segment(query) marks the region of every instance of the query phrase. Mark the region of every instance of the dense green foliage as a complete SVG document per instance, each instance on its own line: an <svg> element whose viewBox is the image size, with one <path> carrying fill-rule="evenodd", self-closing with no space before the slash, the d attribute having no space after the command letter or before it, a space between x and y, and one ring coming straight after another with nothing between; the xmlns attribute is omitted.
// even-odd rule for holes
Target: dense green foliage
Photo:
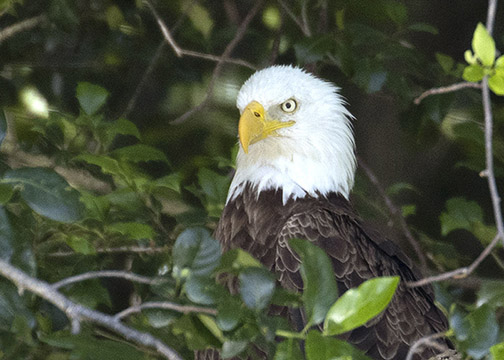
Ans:
<svg viewBox="0 0 504 360"><path fill-rule="evenodd" d="M235 250L222 254L219 243L210 236L223 209L234 164L237 115L233 105L240 85L254 70L272 63L291 63L303 66L338 84L358 118L355 124L359 156L376 171L388 197L396 202L401 214L391 214L377 188L364 172L359 172L353 200L365 219L393 226L381 229L400 240L404 238L396 216L404 216L423 253L417 254L401 243L414 260L426 259L426 272L438 273L469 265L495 237L496 227L485 179L478 174L486 167L480 90L472 89L427 97L417 106L413 100L425 90L466 80L478 82L487 74L490 88L497 96L504 93L504 57L495 57L495 49L504 49L501 16L496 18L498 28L492 38L477 17L467 24L459 53L426 47L425 43L454 35L438 31L414 2L389 0L332 1L265 1L247 28L241 27L256 1L158 1L153 4L181 49L221 55L239 31L245 31L230 55L247 63L217 62L185 54L181 59L164 40L153 13L144 2L47 0L43 1L13 0L0 3L0 257L34 277L52 283L84 272L111 269L129 271L156 279L150 285L112 278L94 279L74 283L59 289L71 300L110 315L142 302L165 302L186 306L182 309L150 308L121 319L128 326L153 334L189 360L196 349L219 347L226 358L248 353L256 344L273 359L368 359L357 350L333 336L362 325L382 311L391 299L399 280L394 277L371 280L339 297L327 255L302 239L293 239L291 245L303 260L302 274L306 290L301 296L276 287L275 277L244 251ZM83 321L78 335L72 335L67 317L48 302L0 277L0 359L160 359L154 350L124 340L116 334ZM504 254L500 244L468 280L451 280L436 284L437 298L451 320L449 336L459 350L472 359L504 359ZM502 98L494 96L494 166L500 192L504 194L504 108ZM310 325L299 333L282 318L266 314L271 304L304 308ZM224 280L233 277L239 292L230 294ZM29 18L34 23L12 34L13 28ZM425 7L438 8L435 1ZM369 135L374 128L380 136Z"/></svg>

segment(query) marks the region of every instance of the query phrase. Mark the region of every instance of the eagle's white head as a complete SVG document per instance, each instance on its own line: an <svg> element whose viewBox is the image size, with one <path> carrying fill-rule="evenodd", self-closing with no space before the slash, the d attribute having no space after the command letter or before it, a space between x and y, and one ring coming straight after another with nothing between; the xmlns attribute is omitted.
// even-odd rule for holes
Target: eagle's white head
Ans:
<svg viewBox="0 0 504 360"><path fill-rule="evenodd" d="M336 86L312 75L299 68L288 66L273 66L254 73L245 83L238 93L237 106L241 115L239 125L240 148L237 157L237 167L229 192L228 201L240 194L248 181L257 193L269 189L281 189L283 193L284 205L290 197L301 198L307 195L315 196L336 192L347 198L353 185L356 162L354 151L354 139L350 120L352 116L346 108Z"/></svg>

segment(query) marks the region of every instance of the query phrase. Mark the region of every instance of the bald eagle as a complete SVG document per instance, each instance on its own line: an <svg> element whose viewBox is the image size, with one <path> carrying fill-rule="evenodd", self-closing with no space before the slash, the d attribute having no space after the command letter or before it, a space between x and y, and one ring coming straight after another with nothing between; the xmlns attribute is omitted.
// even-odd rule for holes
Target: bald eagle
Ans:
<svg viewBox="0 0 504 360"><path fill-rule="evenodd" d="M240 147L237 157L236 171L230 187L226 204L215 234L225 250L236 248L244 249L257 258L276 275L281 287L298 292L304 291L300 270L300 258L289 246L288 239L303 238L322 248L331 259L340 294L373 277L399 275L402 279L389 306L379 316L362 326L342 336L373 359L404 360L411 345L421 337L447 330L447 319L434 303L432 287L408 288L405 283L419 278L409 258L393 243L366 227L353 209L349 201L349 195L353 186L356 167L355 147L350 114L335 86L310 74L299 68L288 66L273 66L254 73L244 84L238 94L237 105L241 115L238 128ZM427 359L437 352L429 347L414 359ZM290 312L288 320L296 321Z"/></svg>

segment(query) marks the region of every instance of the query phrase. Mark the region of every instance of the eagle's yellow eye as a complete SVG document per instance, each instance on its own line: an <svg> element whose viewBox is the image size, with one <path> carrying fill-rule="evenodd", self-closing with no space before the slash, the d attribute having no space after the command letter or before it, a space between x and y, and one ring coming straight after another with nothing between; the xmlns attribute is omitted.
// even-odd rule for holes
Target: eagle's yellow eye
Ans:
<svg viewBox="0 0 504 360"><path fill-rule="evenodd" d="M291 113L294 112L297 108L297 103L294 99L290 99L281 104L281 110L287 113Z"/></svg>

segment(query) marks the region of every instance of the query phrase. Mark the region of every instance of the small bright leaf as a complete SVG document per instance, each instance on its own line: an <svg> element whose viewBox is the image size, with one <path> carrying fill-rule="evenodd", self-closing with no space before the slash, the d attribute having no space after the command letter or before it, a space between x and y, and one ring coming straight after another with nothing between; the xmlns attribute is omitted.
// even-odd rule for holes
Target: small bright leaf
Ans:
<svg viewBox="0 0 504 360"><path fill-rule="evenodd" d="M261 310L268 306L275 290L275 280L272 274L264 268L252 267L243 270L239 275L240 287L240 293L243 300L247 307L257 310Z"/></svg>
<svg viewBox="0 0 504 360"><path fill-rule="evenodd" d="M41 215L60 222L74 222L80 220L83 207L79 200L79 193L74 189L69 186L65 179L52 170L45 168L21 168L19 169L9 170L5 173L3 181L14 185L19 188L20 195L30 208Z"/></svg>
<svg viewBox="0 0 504 360"><path fill-rule="evenodd" d="M495 345L490 348L490 352L492 356L492 360L500 360L504 359L504 342L502 342L500 343Z"/></svg>
<svg viewBox="0 0 504 360"><path fill-rule="evenodd" d="M488 81L488 84L491 90L497 95L504 95L504 76L499 76L498 74L494 74L496 75L491 76Z"/></svg>
<svg viewBox="0 0 504 360"><path fill-rule="evenodd" d="M482 80L484 76L484 70L480 65L476 64L472 65L470 65L464 68L463 74L463 78L467 81L472 82L478 82Z"/></svg>
<svg viewBox="0 0 504 360"><path fill-rule="evenodd" d="M399 283L400 278L396 276L394 277L383 277L371 279L363 283L357 288L350 289L343 294L334 304L330 309L324 323L324 333L328 335L337 335L351 330L364 324L382 312L388 305L392 298Z"/></svg>
<svg viewBox="0 0 504 360"><path fill-rule="evenodd" d="M494 62L495 58L495 43L492 37L488 32L486 28L482 23L478 23L472 39L472 47L474 52L485 66L492 66Z"/></svg>
<svg viewBox="0 0 504 360"><path fill-rule="evenodd" d="M332 265L326 253L318 247L303 239L292 239L288 242L291 246L301 258L301 273L304 285L303 298L309 324L317 324L323 321L329 309L337 298L338 294L337 285L334 276Z"/></svg>
<svg viewBox="0 0 504 360"><path fill-rule="evenodd" d="M77 86L76 92L76 96L78 100L81 107L87 115L92 115L96 113L105 103L109 95L108 91L102 87L97 85L92 84L87 82L80 82Z"/></svg>

